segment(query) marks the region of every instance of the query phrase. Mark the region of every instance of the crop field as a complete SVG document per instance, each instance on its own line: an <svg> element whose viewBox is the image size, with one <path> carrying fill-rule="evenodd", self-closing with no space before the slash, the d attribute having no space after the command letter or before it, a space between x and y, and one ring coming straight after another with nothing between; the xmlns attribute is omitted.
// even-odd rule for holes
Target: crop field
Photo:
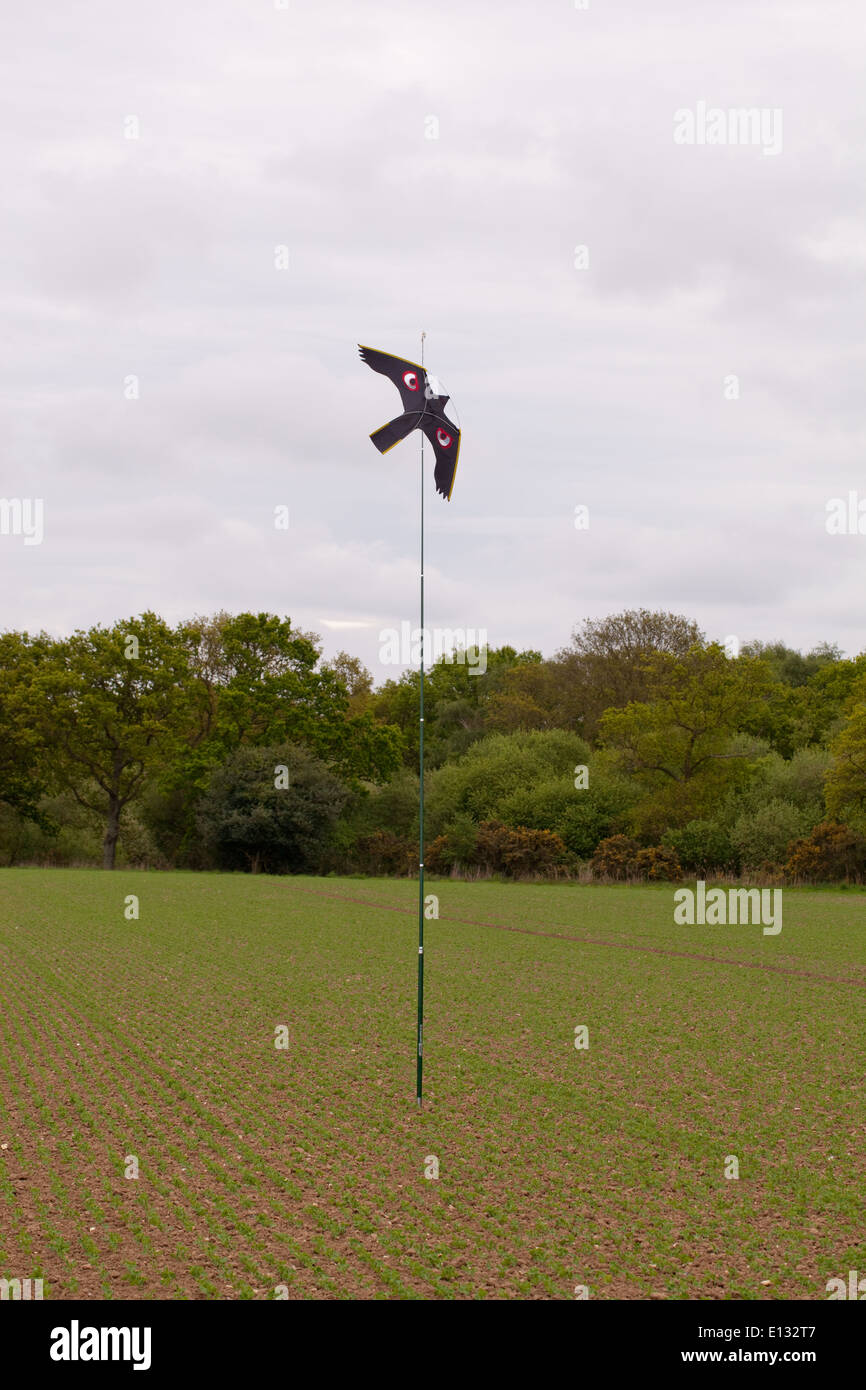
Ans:
<svg viewBox="0 0 866 1390"><path fill-rule="evenodd" d="M489 1298L574 1299L579 1288L600 1299L826 1299L826 1281L866 1267L866 895L784 890L784 929L773 937L756 926L679 926L673 920L673 887L530 886L432 881L441 917L426 923L425 1106L414 1103L416 884L406 881L21 869L0 871L0 1278L43 1278L45 1299Z"/></svg>

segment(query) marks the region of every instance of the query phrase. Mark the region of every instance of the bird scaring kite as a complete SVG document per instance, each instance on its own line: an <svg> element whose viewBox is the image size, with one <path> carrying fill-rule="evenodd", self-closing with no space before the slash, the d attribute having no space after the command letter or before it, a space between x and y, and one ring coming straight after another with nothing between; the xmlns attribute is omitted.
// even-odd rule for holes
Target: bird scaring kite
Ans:
<svg viewBox="0 0 866 1390"><path fill-rule="evenodd" d="M450 501L455 478L460 446L460 430L443 412L448 399L436 377L428 375L424 366L360 344L359 352L362 359L373 370L389 378L398 389L403 406L403 413L372 433L369 437L383 455L418 427L432 444L435 457L434 478L437 492Z"/></svg>
<svg viewBox="0 0 866 1390"><path fill-rule="evenodd" d="M431 442L435 456L434 480L438 493L449 501L453 489L461 438L460 430L445 414L444 408L449 399L436 378L428 373L423 365L425 333L421 333L421 365L360 344L359 350L362 360L375 371L389 378L399 391L404 412L369 436L383 455L415 429L422 430L420 492L420 645L419 716L419 852L417 1021L416 1036L416 1098L418 1106L422 1106L424 1001L424 930L425 908L424 885L424 661L425 639L424 614L424 493L423 442L425 437Z"/></svg>

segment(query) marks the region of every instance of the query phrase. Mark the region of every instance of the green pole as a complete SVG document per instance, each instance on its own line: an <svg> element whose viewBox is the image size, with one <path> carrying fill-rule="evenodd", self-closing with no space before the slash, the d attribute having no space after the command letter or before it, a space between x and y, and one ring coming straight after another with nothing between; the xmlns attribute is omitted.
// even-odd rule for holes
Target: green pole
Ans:
<svg viewBox="0 0 866 1390"><path fill-rule="evenodd" d="M419 934L418 957L416 1095L418 1108L422 1106L423 1060L423 1003L424 981L424 620L424 433L421 429L421 464L420 479L421 497L420 520L420 613L421 617L420 652L419 723L419 899L418 918ZM421 365L424 366L424 340L427 333L421 332Z"/></svg>

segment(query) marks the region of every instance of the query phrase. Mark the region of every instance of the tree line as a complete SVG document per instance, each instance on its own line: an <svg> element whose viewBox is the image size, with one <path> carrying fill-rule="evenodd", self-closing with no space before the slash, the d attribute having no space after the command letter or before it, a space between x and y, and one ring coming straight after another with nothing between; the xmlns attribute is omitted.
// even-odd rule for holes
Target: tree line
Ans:
<svg viewBox="0 0 866 1390"><path fill-rule="evenodd" d="M637 609L582 623L553 657L508 646L487 649L485 669L443 656L425 675L426 828L431 872L573 875L588 868L605 877L676 877L683 872L761 873L802 879L861 878L866 872L866 653L849 660L830 643L803 654L781 643L746 642L735 656L683 615ZM90 863L299 872L410 873L417 870L418 722L419 671L411 669L377 687L360 661L346 653L325 661L319 637L273 614L223 613L171 625L149 612L109 627L97 626L61 639L12 631L0 635L0 863Z"/></svg>

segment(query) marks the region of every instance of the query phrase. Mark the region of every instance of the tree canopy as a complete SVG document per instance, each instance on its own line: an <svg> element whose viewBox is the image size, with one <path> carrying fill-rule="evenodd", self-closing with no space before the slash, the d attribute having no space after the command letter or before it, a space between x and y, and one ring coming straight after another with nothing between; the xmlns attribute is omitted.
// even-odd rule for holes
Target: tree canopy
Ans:
<svg viewBox="0 0 866 1390"><path fill-rule="evenodd" d="M508 864L604 863L625 859L657 875L682 866L780 864L792 844L790 863L811 875L844 859L833 849L866 831L866 653L847 659L831 641L802 654L782 641L745 643L735 656L683 615L639 608L577 624L570 643L552 656L506 644L475 655L440 656L424 674L427 831L437 840L435 863L500 862L489 845L510 846ZM99 860L204 867L408 872L416 861L419 671L412 667L375 688L370 672L349 652L324 659L320 637L266 611L195 616L172 626L152 612L59 638L16 632L0 634L0 859ZM274 782L273 768L281 757L288 781Z"/></svg>

